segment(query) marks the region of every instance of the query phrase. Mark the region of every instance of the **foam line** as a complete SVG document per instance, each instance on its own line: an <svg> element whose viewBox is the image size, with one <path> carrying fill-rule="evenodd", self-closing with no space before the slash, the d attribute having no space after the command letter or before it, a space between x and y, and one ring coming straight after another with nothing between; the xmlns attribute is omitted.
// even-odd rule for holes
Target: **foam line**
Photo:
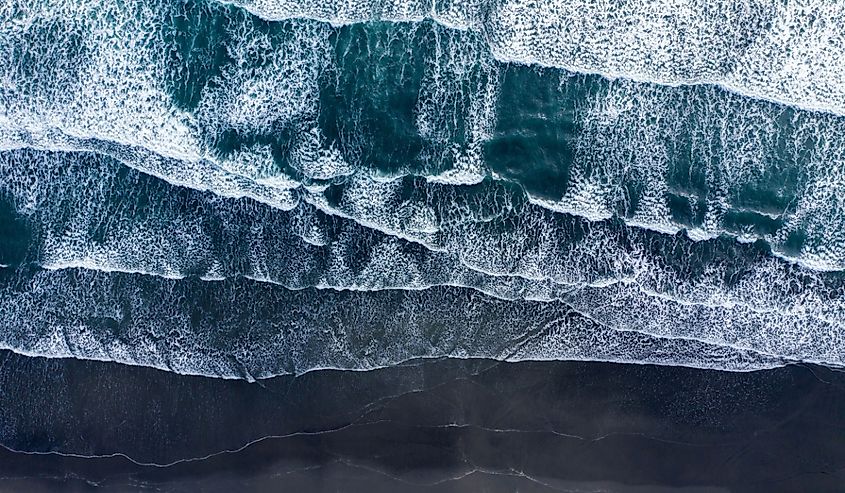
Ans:
<svg viewBox="0 0 845 493"><path fill-rule="evenodd" d="M663 340L642 334L609 330L571 313L564 306L529 302L505 303L450 287L421 291L366 293L317 293L313 290L289 291L243 280L215 283L166 280L135 275L78 271L43 271L21 281L28 287L23 291L6 285L3 290L9 302L4 304L2 320L27 320L25 326L4 324L2 347L29 355L93 359L143 365L186 374L253 379L330 367L346 369L372 369L419 357L482 357L507 361L531 359L572 359L682 365L738 371L749 371L784 364L778 359L682 339ZM201 303L205 296L212 296L224 311L232 302L249 309L236 310L234 319L207 313L197 320L193 303ZM421 304L438 308L426 313L408 310ZM87 290L73 289L75 283L86 283ZM386 331L385 337L373 337L372 331ZM168 315L151 318L149 310ZM534 318L524 317L526 310L534 312ZM57 303L67 308L56 312Z"/></svg>
<svg viewBox="0 0 845 493"><path fill-rule="evenodd" d="M713 84L748 97L767 100L815 111L845 115L845 91L842 53L831 47L841 46L844 32L845 5L835 0L818 0L810 2L769 0L749 2L726 0L716 2L698 1L686 3L680 10L674 2L646 0L631 2L527 2L523 0L496 2L481 1L436 3L430 2L335 3L327 1L252 0L232 2L265 19L278 20L304 18L327 22L335 26L379 20L416 22L429 18L448 28L476 30L483 33L491 51L499 61L547 66L578 72L672 86L696 84Z"/></svg>

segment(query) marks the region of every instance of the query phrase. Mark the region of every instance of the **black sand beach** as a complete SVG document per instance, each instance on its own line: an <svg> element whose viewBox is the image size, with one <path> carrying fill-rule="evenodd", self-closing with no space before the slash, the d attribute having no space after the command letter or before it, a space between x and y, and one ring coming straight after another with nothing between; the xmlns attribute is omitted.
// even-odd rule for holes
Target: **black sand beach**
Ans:
<svg viewBox="0 0 845 493"><path fill-rule="evenodd" d="M845 418L845 374L821 367L801 365L750 373L734 373L659 366L568 362L527 362L512 364L481 360L428 360L368 372L315 371L296 377L280 377L254 382L185 376L139 367L77 360L30 358L3 351L0 378L3 450L0 461L1 491L126 491L617 491L621 492L798 491L840 491L845 481L845 443L841 439Z"/></svg>

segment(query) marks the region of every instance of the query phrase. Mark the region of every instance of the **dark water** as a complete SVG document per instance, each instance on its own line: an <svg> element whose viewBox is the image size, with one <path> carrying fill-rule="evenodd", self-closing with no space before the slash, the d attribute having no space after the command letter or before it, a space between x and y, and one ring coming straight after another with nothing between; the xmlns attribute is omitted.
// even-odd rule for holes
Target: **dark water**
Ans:
<svg viewBox="0 0 845 493"><path fill-rule="evenodd" d="M838 372L845 362L845 106L845 2L692 2L682 8L671 2L342 2L259 0L230 4L210 0L70 2L13 0L0 7L0 347L4 352L0 444L25 452L120 456L96 459L7 452L0 466L10 490L45 488L269 489L287 480L292 490L543 490L836 491L840 476ZM236 448L269 435L285 435L205 460L162 464Z"/></svg>

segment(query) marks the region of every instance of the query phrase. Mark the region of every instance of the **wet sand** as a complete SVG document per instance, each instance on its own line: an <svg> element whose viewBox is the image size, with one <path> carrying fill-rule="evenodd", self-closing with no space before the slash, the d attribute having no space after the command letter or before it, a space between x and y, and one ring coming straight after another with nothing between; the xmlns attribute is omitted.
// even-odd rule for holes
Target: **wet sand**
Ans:
<svg viewBox="0 0 845 493"><path fill-rule="evenodd" d="M153 369L90 361L32 358L1 352L0 365L0 442L9 449L0 451L0 491L369 491L618 491L622 492L799 491L842 491L845 483L845 374L827 368L801 365L750 373L734 373L659 366L569 362L502 363L484 360L431 360L366 372L323 371L253 382L178 375Z"/></svg>

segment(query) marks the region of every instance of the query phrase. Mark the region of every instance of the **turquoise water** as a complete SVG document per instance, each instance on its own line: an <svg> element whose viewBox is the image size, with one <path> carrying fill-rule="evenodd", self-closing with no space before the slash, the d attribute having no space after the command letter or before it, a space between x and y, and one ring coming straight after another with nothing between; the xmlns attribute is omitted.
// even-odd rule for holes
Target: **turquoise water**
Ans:
<svg viewBox="0 0 845 493"><path fill-rule="evenodd" d="M484 3L449 5L274 3L45 1L9 4L0 15L0 297L0 346L25 354L116 361L196 374L249 379L329 367L365 370L419 357L622 361L745 371L804 361L840 366L845 356L845 109L839 4L809 5L819 22L785 21L798 7L788 2L693 5L681 15L665 16L667 6L654 1L617 18L589 3L578 8Z"/></svg>

